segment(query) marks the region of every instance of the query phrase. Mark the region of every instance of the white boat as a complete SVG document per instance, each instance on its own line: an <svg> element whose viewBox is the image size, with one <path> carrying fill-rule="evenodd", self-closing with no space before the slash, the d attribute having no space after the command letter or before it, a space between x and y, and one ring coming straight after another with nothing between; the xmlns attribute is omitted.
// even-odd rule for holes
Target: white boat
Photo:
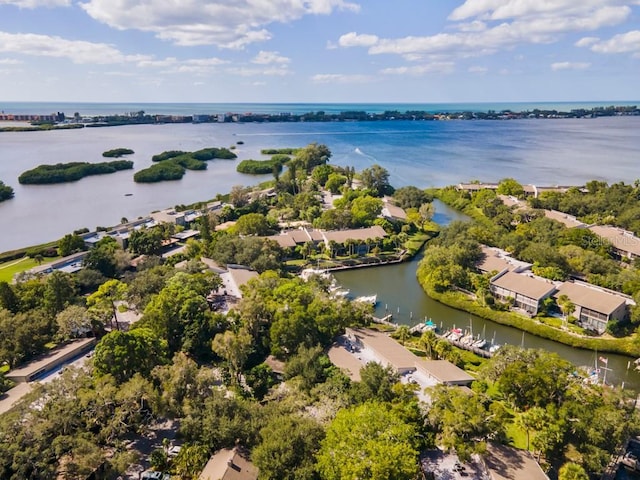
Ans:
<svg viewBox="0 0 640 480"><path fill-rule="evenodd" d="M350 291L347 289L336 289L334 290L330 290L330 295L337 298L345 298L349 295Z"/></svg>
<svg viewBox="0 0 640 480"><path fill-rule="evenodd" d="M375 295L365 296L360 296L354 299L354 301L362 303L371 304L369 305L375 306L377 303L377 294L373 294Z"/></svg>
<svg viewBox="0 0 640 480"><path fill-rule="evenodd" d="M492 353L492 354L497 352L501 347L502 346L498 344L494 344L489 348L489 352Z"/></svg>
<svg viewBox="0 0 640 480"><path fill-rule="evenodd" d="M485 347L487 343L486 339L482 338L472 344L473 347L481 349Z"/></svg>
<svg viewBox="0 0 640 480"><path fill-rule="evenodd" d="M331 274L327 270L308 268L301 271L299 275L303 280L308 281L312 276L317 275L325 279L331 279Z"/></svg>

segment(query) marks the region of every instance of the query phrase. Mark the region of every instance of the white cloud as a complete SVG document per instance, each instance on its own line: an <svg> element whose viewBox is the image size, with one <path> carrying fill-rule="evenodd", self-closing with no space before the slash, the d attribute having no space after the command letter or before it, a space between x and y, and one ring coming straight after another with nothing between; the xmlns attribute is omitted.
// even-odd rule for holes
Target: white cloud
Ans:
<svg viewBox="0 0 640 480"><path fill-rule="evenodd" d="M89 15L95 19L117 29L133 29L155 33L157 37L183 46L206 45L216 45L220 47L240 49L249 44L270 39L272 34L263 27L275 22L286 23L299 19L306 15L329 15L335 10L359 11L359 5L345 0L187 0L169 2L165 0L91 0L80 4Z"/></svg>
<svg viewBox="0 0 640 480"><path fill-rule="evenodd" d="M485 20L497 21L518 18L540 16L584 16L587 12L610 6L621 6L625 7L630 4L637 4L637 0L507 0L466 0L464 4L454 10L449 16L449 20L460 21L475 17Z"/></svg>
<svg viewBox="0 0 640 480"><path fill-rule="evenodd" d="M286 64L290 63L290 58L283 56L279 55L279 52L267 51L260 51L252 61L252 63L264 65L271 64Z"/></svg>
<svg viewBox="0 0 640 480"><path fill-rule="evenodd" d="M574 44L577 47L586 47L594 44L595 43L599 42L601 40L597 37L583 37Z"/></svg>
<svg viewBox="0 0 640 480"><path fill-rule="evenodd" d="M289 75L292 73L286 66L274 66L263 68L235 67L230 67L224 70L228 73L245 77L254 76L284 76Z"/></svg>
<svg viewBox="0 0 640 480"><path fill-rule="evenodd" d="M19 8L23 8L34 9L40 7L46 7L50 8L55 7L66 7L71 5L71 0L0 0L0 5L6 4L18 6Z"/></svg>
<svg viewBox="0 0 640 480"><path fill-rule="evenodd" d="M392 75L410 75L419 76L433 73L440 74L448 74L453 72L455 68L455 64L452 62L437 62L423 65L405 66L392 68L388 68L381 70L381 74Z"/></svg>
<svg viewBox="0 0 640 480"><path fill-rule="evenodd" d="M109 44L62 39L61 37L35 34L14 34L0 31L0 52L8 52L26 55L61 58L67 58L76 64L110 64L142 61L150 57L139 55L126 55Z"/></svg>
<svg viewBox="0 0 640 480"><path fill-rule="evenodd" d="M597 53L608 54L631 53L638 55L640 54L640 30L635 30L624 33L615 35L610 40L593 42L591 46L591 50Z"/></svg>
<svg viewBox="0 0 640 480"><path fill-rule="evenodd" d="M487 25L484 21L475 20L469 23L462 23L455 26L459 31L468 32L478 32L483 31L487 29Z"/></svg>
<svg viewBox="0 0 640 480"><path fill-rule="evenodd" d="M0 59L0 65L15 65L22 64L23 62L19 60L7 58L3 58L5 59Z"/></svg>
<svg viewBox="0 0 640 480"><path fill-rule="evenodd" d="M338 42L339 46L344 47L369 47L374 45L378 42L379 38L375 35L365 34L358 34L355 32L350 32L345 34L340 37Z"/></svg>
<svg viewBox="0 0 640 480"><path fill-rule="evenodd" d="M356 84L369 83L375 80L373 76L358 74L317 74L311 77L311 79L314 83L323 84L327 83L346 84Z"/></svg>
<svg viewBox="0 0 640 480"><path fill-rule="evenodd" d="M563 62L555 62L551 64L551 68L553 71L568 70L584 70L589 68L592 64L585 62L573 62L565 61Z"/></svg>
<svg viewBox="0 0 640 480"><path fill-rule="evenodd" d="M482 75L488 72L488 68L483 66L472 66L468 68L468 72L470 73Z"/></svg>

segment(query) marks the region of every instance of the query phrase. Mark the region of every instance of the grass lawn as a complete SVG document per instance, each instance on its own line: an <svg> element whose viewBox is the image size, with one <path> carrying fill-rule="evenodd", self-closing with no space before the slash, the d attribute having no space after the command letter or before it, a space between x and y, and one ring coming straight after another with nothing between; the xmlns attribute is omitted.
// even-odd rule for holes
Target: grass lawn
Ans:
<svg viewBox="0 0 640 480"><path fill-rule="evenodd" d="M506 430L507 435L511 440L513 446L523 450L527 448L527 436L525 432L513 423L509 423ZM530 434L530 440L532 440L534 434L532 431Z"/></svg>
<svg viewBox="0 0 640 480"><path fill-rule="evenodd" d="M28 257L23 257L22 259L9 261L0 265L0 281L11 282L14 275L21 272L37 266L37 262L33 259Z"/></svg>

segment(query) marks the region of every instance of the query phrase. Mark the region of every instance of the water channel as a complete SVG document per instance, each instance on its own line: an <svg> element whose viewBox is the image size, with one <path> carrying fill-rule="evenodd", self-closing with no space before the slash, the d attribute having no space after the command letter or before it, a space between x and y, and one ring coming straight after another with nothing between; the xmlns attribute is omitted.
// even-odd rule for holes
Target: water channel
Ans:
<svg viewBox="0 0 640 480"><path fill-rule="evenodd" d="M353 296L378 294L376 314L380 317L392 312L394 323L412 325L429 318L444 329L456 327L469 329L471 325L474 333L484 334L488 341L495 337L495 343L502 344L522 345L526 348L538 348L557 353L577 366L592 366L596 363L596 352L571 347L526 333L514 328L506 326L451 308L432 299L425 294L416 278L416 270L422 256L418 255L410 262L386 266L350 270L335 273L336 279L344 288L348 288ZM597 354L608 358L607 383L620 386L624 383L624 388L640 391L640 373L633 370L633 359L624 356L608 354ZM436 215L433 219L442 225L454 220L467 218L458 212L436 201Z"/></svg>

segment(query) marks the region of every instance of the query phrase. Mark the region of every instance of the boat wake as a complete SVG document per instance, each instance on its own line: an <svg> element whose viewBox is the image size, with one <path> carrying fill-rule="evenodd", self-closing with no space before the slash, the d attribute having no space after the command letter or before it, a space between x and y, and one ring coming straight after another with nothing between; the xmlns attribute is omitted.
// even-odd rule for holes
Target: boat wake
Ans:
<svg viewBox="0 0 640 480"><path fill-rule="evenodd" d="M365 153L358 147L357 146L354 150L355 153L370 160L374 161L378 160L373 156Z"/></svg>

